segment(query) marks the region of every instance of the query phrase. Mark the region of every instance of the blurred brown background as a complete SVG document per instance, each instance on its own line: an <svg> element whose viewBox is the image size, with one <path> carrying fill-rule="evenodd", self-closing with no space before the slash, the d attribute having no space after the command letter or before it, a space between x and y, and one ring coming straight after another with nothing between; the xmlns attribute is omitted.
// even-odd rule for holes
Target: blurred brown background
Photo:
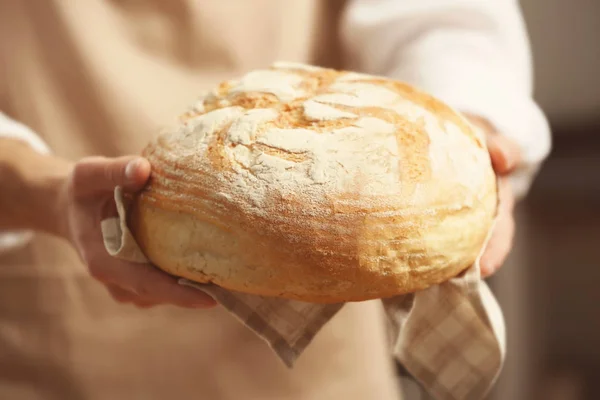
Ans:
<svg viewBox="0 0 600 400"><path fill-rule="evenodd" d="M521 0L531 39L534 56L536 81L536 98L550 118L553 131L553 151L540 173L528 197L518 208L518 232L515 249L509 261L491 282L504 310L507 322L508 348L507 364L492 398L500 400L600 400L600 0Z"/></svg>

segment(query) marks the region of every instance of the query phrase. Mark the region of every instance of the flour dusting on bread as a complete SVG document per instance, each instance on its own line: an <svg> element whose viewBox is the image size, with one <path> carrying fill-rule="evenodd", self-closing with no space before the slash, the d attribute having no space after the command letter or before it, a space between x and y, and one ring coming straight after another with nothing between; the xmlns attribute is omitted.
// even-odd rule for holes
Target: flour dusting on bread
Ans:
<svg viewBox="0 0 600 400"><path fill-rule="evenodd" d="M210 275L215 283L260 294L321 301L369 298L411 291L432 284L470 264L486 234L494 211L495 182L488 155L476 133L463 117L437 100L405 84L370 75L282 62L263 70L252 71L236 80L225 82L199 99L182 117L180 126L149 146L145 153L153 165L153 180L140 199L156 213L179 213L175 219L182 229L214 230L215 235L201 234L209 244L185 244L186 250L205 254L199 274ZM230 249L231 254L216 256L209 245L222 246L221 240L232 240L238 247ZM162 249L171 255L160 255L165 269L180 269L166 264L185 263L173 250ZM193 279L195 266L186 265L186 277ZM228 277L221 276L219 268L226 264ZM284 285L281 293L274 293L276 284Z"/></svg>

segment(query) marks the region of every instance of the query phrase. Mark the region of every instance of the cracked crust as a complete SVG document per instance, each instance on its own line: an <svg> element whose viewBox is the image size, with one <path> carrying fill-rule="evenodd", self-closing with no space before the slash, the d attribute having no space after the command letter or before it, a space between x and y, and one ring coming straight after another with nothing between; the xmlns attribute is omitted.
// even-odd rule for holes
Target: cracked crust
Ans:
<svg viewBox="0 0 600 400"><path fill-rule="evenodd" d="M152 164L151 182L135 200L130 215L130 228L144 252L156 266L174 275L200 282L212 282L227 289L260 295L324 303L355 301L394 296L423 289L455 276L474 262L491 227L496 205L496 182L482 136L459 114L437 100L405 84L378 77L293 64L278 64L265 71L254 71L238 80L222 83L181 116L179 125L148 145L143 154Z"/></svg>

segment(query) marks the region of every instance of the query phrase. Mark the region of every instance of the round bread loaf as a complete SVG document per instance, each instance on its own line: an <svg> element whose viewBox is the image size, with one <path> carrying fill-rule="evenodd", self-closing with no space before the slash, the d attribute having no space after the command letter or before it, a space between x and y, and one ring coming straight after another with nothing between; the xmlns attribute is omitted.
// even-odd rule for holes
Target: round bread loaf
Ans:
<svg viewBox="0 0 600 400"><path fill-rule="evenodd" d="M441 102L404 83L373 76L290 63L278 63L268 69L253 71L238 80L224 82L181 117L181 123L149 144L143 153L153 167L148 186L134 199L129 222L134 237L151 262L166 272L198 282L209 282L234 291L320 303L357 301L394 296L423 289L456 276L476 260L493 222L497 204L495 177L483 136L459 114Z"/></svg>

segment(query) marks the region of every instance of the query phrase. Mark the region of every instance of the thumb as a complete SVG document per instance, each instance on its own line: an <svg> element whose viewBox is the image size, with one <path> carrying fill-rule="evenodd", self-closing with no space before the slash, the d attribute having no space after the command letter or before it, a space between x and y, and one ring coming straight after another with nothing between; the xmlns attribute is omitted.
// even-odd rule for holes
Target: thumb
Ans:
<svg viewBox="0 0 600 400"><path fill-rule="evenodd" d="M117 158L95 157L84 158L76 164L73 173L73 183L76 193L80 195L86 195L95 194L113 191L116 186L120 186L127 191L137 191L143 188L149 177L151 168L149 163L146 159L135 156L126 156Z"/></svg>

